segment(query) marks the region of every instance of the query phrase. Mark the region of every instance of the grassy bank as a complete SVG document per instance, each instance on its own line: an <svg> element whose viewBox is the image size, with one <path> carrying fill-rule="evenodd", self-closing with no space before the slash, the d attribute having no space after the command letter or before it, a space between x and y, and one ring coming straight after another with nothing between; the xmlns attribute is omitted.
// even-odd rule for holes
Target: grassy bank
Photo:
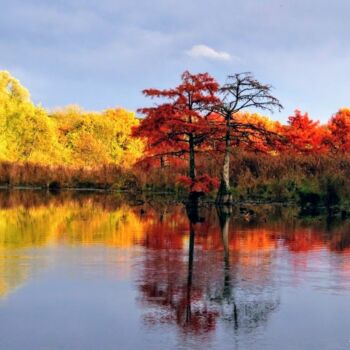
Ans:
<svg viewBox="0 0 350 350"><path fill-rule="evenodd" d="M22 163L0 162L0 186L8 188L20 187L37 188L57 190L67 188L85 189L122 190L138 189L139 185L137 179L131 172L114 165L104 165L92 168L86 167L49 166L32 163Z"/></svg>
<svg viewBox="0 0 350 350"><path fill-rule="evenodd" d="M316 208L325 208L329 209L337 207L348 210L350 206L350 157L346 156L333 157L329 156L274 156L261 154L237 153L232 157L231 188L235 201L240 202L246 201L296 203L307 211ZM187 191L177 182L178 174L186 174L186 168L181 168L176 164L176 170L170 164L164 167L154 167L147 169L136 167L127 170L114 165L102 165L98 167L80 167L48 166L31 163L22 163L0 162L0 187L30 187L56 189L70 188L133 191L172 193L176 195L184 195ZM218 172L220 159L208 158L201 158L198 167L213 177L219 176ZM205 197L209 200L214 198L214 192Z"/></svg>

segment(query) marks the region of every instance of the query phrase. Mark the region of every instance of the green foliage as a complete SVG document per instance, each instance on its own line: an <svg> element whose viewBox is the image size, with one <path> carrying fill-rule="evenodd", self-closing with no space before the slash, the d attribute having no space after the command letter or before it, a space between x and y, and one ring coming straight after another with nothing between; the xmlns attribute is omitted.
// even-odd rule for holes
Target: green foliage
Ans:
<svg viewBox="0 0 350 350"><path fill-rule="evenodd" d="M341 178L336 176L330 177L326 176L328 177L323 178L321 182L321 186L323 187L324 197L324 202L327 207L331 207L337 205L341 202L341 194L345 184L344 179Z"/></svg>
<svg viewBox="0 0 350 350"><path fill-rule="evenodd" d="M302 185L298 190L298 195L299 197L298 202L302 209L303 214L318 214L318 208L322 205L322 201L323 193L321 192L317 183L312 181L303 181Z"/></svg>

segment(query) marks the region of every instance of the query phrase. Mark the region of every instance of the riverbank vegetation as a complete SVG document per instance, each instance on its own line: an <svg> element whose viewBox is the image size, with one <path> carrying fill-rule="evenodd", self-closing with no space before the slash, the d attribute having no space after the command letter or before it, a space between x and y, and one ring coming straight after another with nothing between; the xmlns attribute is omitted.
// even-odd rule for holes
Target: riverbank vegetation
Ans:
<svg viewBox="0 0 350 350"><path fill-rule="evenodd" d="M178 86L166 90L146 89L143 94L156 100L152 107L140 108L139 115L120 108L111 108L101 112L88 112L75 105L50 111L32 102L28 91L13 77L7 72L0 72L0 185L4 187L29 186L57 190L61 188L96 188L100 189L169 192L185 196L188 192L193 196L200 196L207 193L213 200L219 187L224 190L224 201L297 202L307 211L313 211L315 207L350 208L350 109L342 108L323 124L310 118L308 114L297 110L284 124L256 112L283 108L281 104L271 93L271 86L258 83L250 74L239 74L230 77L230 84L221 86L208 74L192 74L185 72ZM231 93L235 87L240 94Z"/></svg>

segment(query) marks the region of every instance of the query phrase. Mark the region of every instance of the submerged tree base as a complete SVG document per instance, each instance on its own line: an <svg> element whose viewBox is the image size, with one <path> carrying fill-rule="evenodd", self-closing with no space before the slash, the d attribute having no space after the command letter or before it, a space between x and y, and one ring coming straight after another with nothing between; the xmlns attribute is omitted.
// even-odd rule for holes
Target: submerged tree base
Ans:
<svg viewBox="0 0 350 350"><path fill-rule="evenodd" d="M233 203L233 197L231 193L227 192L223 192L219 191L216 198L216 204L219 205L228 205Z"/></svg>

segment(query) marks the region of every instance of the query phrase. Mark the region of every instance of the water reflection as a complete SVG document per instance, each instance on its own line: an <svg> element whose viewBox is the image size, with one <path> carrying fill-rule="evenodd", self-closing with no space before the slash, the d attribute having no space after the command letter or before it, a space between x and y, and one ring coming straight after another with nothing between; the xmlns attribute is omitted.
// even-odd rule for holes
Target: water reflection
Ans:
<svg viewBox="0 0 350 350"><path fill-rule="evenodd" d="M125 255L128 267L125 271L125 278L136 294L136 306L146 334L164 327L185 337L192 337L214 342L219 331L237 338L245 335L254 342L258 334L263 334L276 317L284 314L283 304L289 305L282 292L294 287L328 295L350 292L350 222L342 219L330 221L328 217L299 218L297 208L277 206L249 206L233 208L193 208L174 203L172 199L149 199L137 200L116 195L63 193L55 196L41 192L0 192L0 298L9 297L20 286L29 285L36 274L57 264L59 260L50 259L47 253L43 258L39 252L49 249L61 258L61 248L78 247L86 250L98 246L107 247L115 251L136 252ZM130 308L135 307L135 298L125 294L125 302ZM121 259L113 261L115 271L121 269ZM96 269L92 263L89 268Z"/></svg>
<svg viewBox="0 0 350 350"><path fill-rule="evenodd" d="M188 226L188 249L185 258L177 251L169 247L158 250L150 249L146 251L145 264L142 269L139 285L142 295L141 300L143 307L150 309L145 316L146 324L169 323L175 323L184 333L207 334L215 330L219 318L232 325L235 331L250 332L256 327L267 321L269 314L277 308L279 303L279 298L272 279L268 278L269 271L263 273L265 261L269 254L250 256L253 260L247 259L246 249L240 250L241 242L236 242L240 240L236 233L229 230L231 211L221 207L218 213L219 224L207 222L204 215L213 219L212 214L207 211L202 214L187 208ZM244 244L248 251L263 249L266 238L260 236L257 240L248 238L248 244ZM252 275L252 270L246 275L244 271L251 262L261 271ZM149 235L156 235L156 232L150 232ZM154 248L148 244L148 248Z"/></svg>

